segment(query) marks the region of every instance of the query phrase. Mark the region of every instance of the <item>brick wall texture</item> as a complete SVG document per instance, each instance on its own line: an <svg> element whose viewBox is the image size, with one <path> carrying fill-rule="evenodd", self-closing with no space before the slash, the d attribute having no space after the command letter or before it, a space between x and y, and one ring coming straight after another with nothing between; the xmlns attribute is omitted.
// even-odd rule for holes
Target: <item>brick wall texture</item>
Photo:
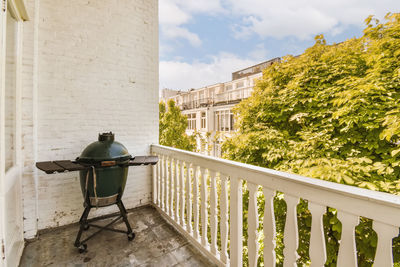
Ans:
<svg viewBox="0 0 400 267"><path fill-rule="evenodd" d="M31 20L24 22L24 48L22 77L23 103L22 118L24 170L23 185L24 230L26 239L34 237L38 230L77 222L83 210L83 201L77 172L48 175L34 168L34 162L61 159L75 159L89 143L97 140L98 133L113 131L117 140L126 146L132 155L145 155L149 153L151 143L158 143L158 0L110 0L104 1L90 0L27 0L26 5ZM151 198L151 167L131 167L123 200L128 209L149 203ZM95 210L91 216L112 212L116 209L112 207Z"/></svg>

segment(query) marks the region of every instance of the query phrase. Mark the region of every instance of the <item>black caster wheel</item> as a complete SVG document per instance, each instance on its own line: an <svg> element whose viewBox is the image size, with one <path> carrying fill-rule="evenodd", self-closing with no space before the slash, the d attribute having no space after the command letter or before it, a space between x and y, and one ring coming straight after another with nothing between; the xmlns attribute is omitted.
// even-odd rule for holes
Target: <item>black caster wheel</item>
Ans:
<svg viewBox="0 0 400 267"><path fill-rule="evenodd" d="M85 224L83 228L86 232L90 227L90 225L89 224Z"/></svg>
<svg viewBox="0 0 400 267"><path fill-rule="evenodd" d="M79 253L83 253L87 251L87 244L82 244L78 247Z"/></svg>
<svg viewBox="0 0 400 267"><path fill-rule="evenodd" d="M128 233L128 240L131 241L135 238L135 234L133 233Z"/></svg>

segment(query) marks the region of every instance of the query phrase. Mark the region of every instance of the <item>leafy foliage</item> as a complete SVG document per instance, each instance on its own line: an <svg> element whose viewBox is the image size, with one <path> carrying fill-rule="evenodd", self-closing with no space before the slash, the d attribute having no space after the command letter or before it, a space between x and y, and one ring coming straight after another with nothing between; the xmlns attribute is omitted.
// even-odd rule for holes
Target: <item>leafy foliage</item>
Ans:
<svg viewBox="0 0 400 267"><path fill-rule="evenodd" d="M167 110L164 102L159 102L159 141L161 145L173 147L186 150L193 151L195 150L196 146L195 136L188 136L185 132L187 125L187 118L182 114L180 109L176 106L174 100L169 100L167 104L168 108Z"/></svg>
<svg viewBox="0 0 400 267"><path fill-rule="evenodd" d="M223 144L224 158L326 180L400 195L400 13L386 15L386 23L381 23L371 16L367 18L363 36L332 45L327 45L323 35L316 36L314 45L299 56L286 56L282 61L267 68L258 82L251 97L236 106L235 113L239 114L236 124L237 133ZM356 230L359 266L371 266L375 254L376 235L372 230L370 219L362 219ZM336 262L338 242L341 232L341 226L334 209L328 208L324 221L328 254L327 266L335 266ZM302 256L298 264L307 264L309 256L301 251L308 251L307 233L310 216L306 202L302 201L298 208L300 240L304 231L305 242L300 242L298 253ZM277 210L277 252L278 263L281 263L281 251L283 245L279 237L283 232L278 228L280 223L284 222L285 213L283 208ZM395 241L395 251L399 250L399 241ZM394 260L399 261L397 253ZM274 201L281 201L278 197Z"/></svg>

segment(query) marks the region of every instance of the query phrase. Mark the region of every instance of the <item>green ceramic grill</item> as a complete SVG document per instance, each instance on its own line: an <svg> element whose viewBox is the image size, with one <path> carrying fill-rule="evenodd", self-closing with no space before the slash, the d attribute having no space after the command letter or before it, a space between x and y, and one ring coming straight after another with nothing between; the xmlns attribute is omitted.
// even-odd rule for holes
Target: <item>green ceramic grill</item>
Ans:
<svg viewBox="0 0 400 267"><path fill-rule="evenodd" d="M115 135L111 132L99 134L98 141L92 143L86 147L75 161L67 160L49 161L36 163L36 167L48 174L57 172L74 171L79 171L80 181L81 188L84 200L84 210L79 222L80 226L74 245L78 248L80 253L85 252L87 248L86 242L103 230L126 233L129 240L133 240L135 236L129 223L126 210L121 199L124 191L127 179L129 166L155 165L158 161L158 157L154 156L131 156L125 146L120 143L115 141ZM88 220L88 216L91 208L108 206L114 204L118 206L120 213L98 218ZM126 225L127 231L111 228L111 225L119 221L121 218ZM83 240L81 238L83 231L89 230L90 226L99 229ZM115 217L111 222L105 225L101 226L92 223L96 221L111 217Z"/></svg>

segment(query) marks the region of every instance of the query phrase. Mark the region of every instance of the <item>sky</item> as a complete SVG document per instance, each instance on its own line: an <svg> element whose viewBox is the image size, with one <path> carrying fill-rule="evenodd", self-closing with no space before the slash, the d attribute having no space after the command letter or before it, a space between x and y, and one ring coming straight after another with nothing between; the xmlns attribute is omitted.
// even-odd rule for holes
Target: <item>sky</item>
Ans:
<svg viewBox="0 0 400 267"><path fill-rule="evenodd" d="M231 80L231 73L255 64L277 57L301 54L308 47L314 45L314 37L319 34L323 34L329 44L341 42L354 37L360 37L365 26L364 21L369 15L373 15L383 22L385 14L400 12L400 0L159 0L159 41L160 67L159 86L160 90L164 88L179 90L188 90Z"/></svg>

